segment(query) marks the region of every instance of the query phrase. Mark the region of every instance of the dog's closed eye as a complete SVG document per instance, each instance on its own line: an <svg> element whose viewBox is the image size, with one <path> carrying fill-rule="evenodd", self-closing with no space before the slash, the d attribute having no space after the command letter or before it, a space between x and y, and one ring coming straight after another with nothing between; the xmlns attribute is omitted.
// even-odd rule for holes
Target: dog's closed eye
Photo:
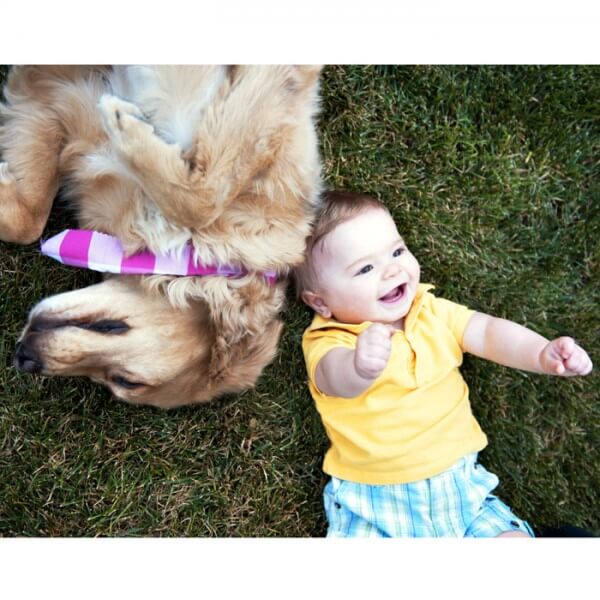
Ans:
<svg viewBox="0 0 600 600"><path fill-rule="evenodd" d="M127 389L135 389L140 387L144 385L144 384L138 382L134 382L127 379L121 376L114 376L110 379L114 384L120 387Z"/></svg>
<svg viewBox="0 0 600 600"><path fill-rule="evenodd" d="M120 320L108 319L101 319L90 322L86 322L71 320L35 318L31 323L29 331L33 333L37 333L72 326L91 331L104 334L122 334L127 332L130 328L126 322Z"/></svg>
<svg viewBox="0 0 600 600"><path fill-rule="evenodd" d="M127 332L130 328L124 321L106 319L87 324L80 324L79 327L96 332L104 334L122 334Z"/></svg>

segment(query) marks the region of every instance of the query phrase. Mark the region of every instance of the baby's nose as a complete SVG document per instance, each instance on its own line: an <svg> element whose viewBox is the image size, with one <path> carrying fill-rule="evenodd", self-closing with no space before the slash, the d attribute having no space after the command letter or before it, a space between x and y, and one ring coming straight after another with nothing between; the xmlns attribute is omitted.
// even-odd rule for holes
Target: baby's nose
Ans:
<svg viewBox="0 0 600 600"><path fill-rule="evenodd" d="M384 278L387 279L397 276L400 272L401 270L401 266L397 263L399 262L392 262L386 266L386 268L384 272Z"/></svg>

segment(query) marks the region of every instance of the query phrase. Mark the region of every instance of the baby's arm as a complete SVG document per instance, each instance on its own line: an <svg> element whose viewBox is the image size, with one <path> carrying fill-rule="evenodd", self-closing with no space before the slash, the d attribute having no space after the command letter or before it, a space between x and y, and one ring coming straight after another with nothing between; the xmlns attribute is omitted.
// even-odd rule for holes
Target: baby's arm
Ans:
<svg viewBox="0 0 600 600"><path fill-rule="evenodd" d="M467 352L508 367L539 373L564 376L587 375L592 369L592 363L586 352L569 337L561 337L550 341L529 329L513 322L477 312L469 320L463 336L463 347Z"/></svg>
<svg viewBox="0 0 600 600"><path fill-rule="evenodd" d="M374 323L357 337L356 348L335 348L329 351L318 363L315 373L315 381L318 388L327 395L349 398L356 397L366 390L381 373L385 369L391 353L391 337L395 329L391 326L378 323Z"/></svg>

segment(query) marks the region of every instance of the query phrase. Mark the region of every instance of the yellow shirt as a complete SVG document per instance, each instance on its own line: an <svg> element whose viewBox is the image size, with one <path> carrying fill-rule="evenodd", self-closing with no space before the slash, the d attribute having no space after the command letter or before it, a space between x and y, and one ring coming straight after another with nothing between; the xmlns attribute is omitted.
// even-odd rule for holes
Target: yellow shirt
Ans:
<svg viewBox="0 0 600 600"><path fill-rule="evenodd" d="M303 348L309 379L309 387L331 443L324 460L323 469L328 474L350 481L371 484L403 483L425 479L442 472L464 455L480 450L487 445L487 439L471 412L467 386L458 369L462 362L462 336L473 311L461 305L436 297L428 291L434 286L421 284L405 321L405 330L393 334L391 355L385 370L363 394L354 398L333 397L322 393L315 385L315 370L322 357L335 347L355 348L357 335L372 323L346 324L316 316L303 336Z"/></svg>

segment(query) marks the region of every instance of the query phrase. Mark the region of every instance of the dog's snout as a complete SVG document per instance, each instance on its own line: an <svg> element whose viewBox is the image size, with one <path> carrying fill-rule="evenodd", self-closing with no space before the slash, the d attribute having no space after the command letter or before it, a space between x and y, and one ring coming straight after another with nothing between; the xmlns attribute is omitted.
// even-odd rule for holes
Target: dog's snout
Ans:
<svg viewBox="0 0 600 600"><path fill-rule="evenodd" d="M18 370L31 373L39 373L42 369L42 363L34 350L22 342L19 342L17 345L13 363Z"/></svg>

